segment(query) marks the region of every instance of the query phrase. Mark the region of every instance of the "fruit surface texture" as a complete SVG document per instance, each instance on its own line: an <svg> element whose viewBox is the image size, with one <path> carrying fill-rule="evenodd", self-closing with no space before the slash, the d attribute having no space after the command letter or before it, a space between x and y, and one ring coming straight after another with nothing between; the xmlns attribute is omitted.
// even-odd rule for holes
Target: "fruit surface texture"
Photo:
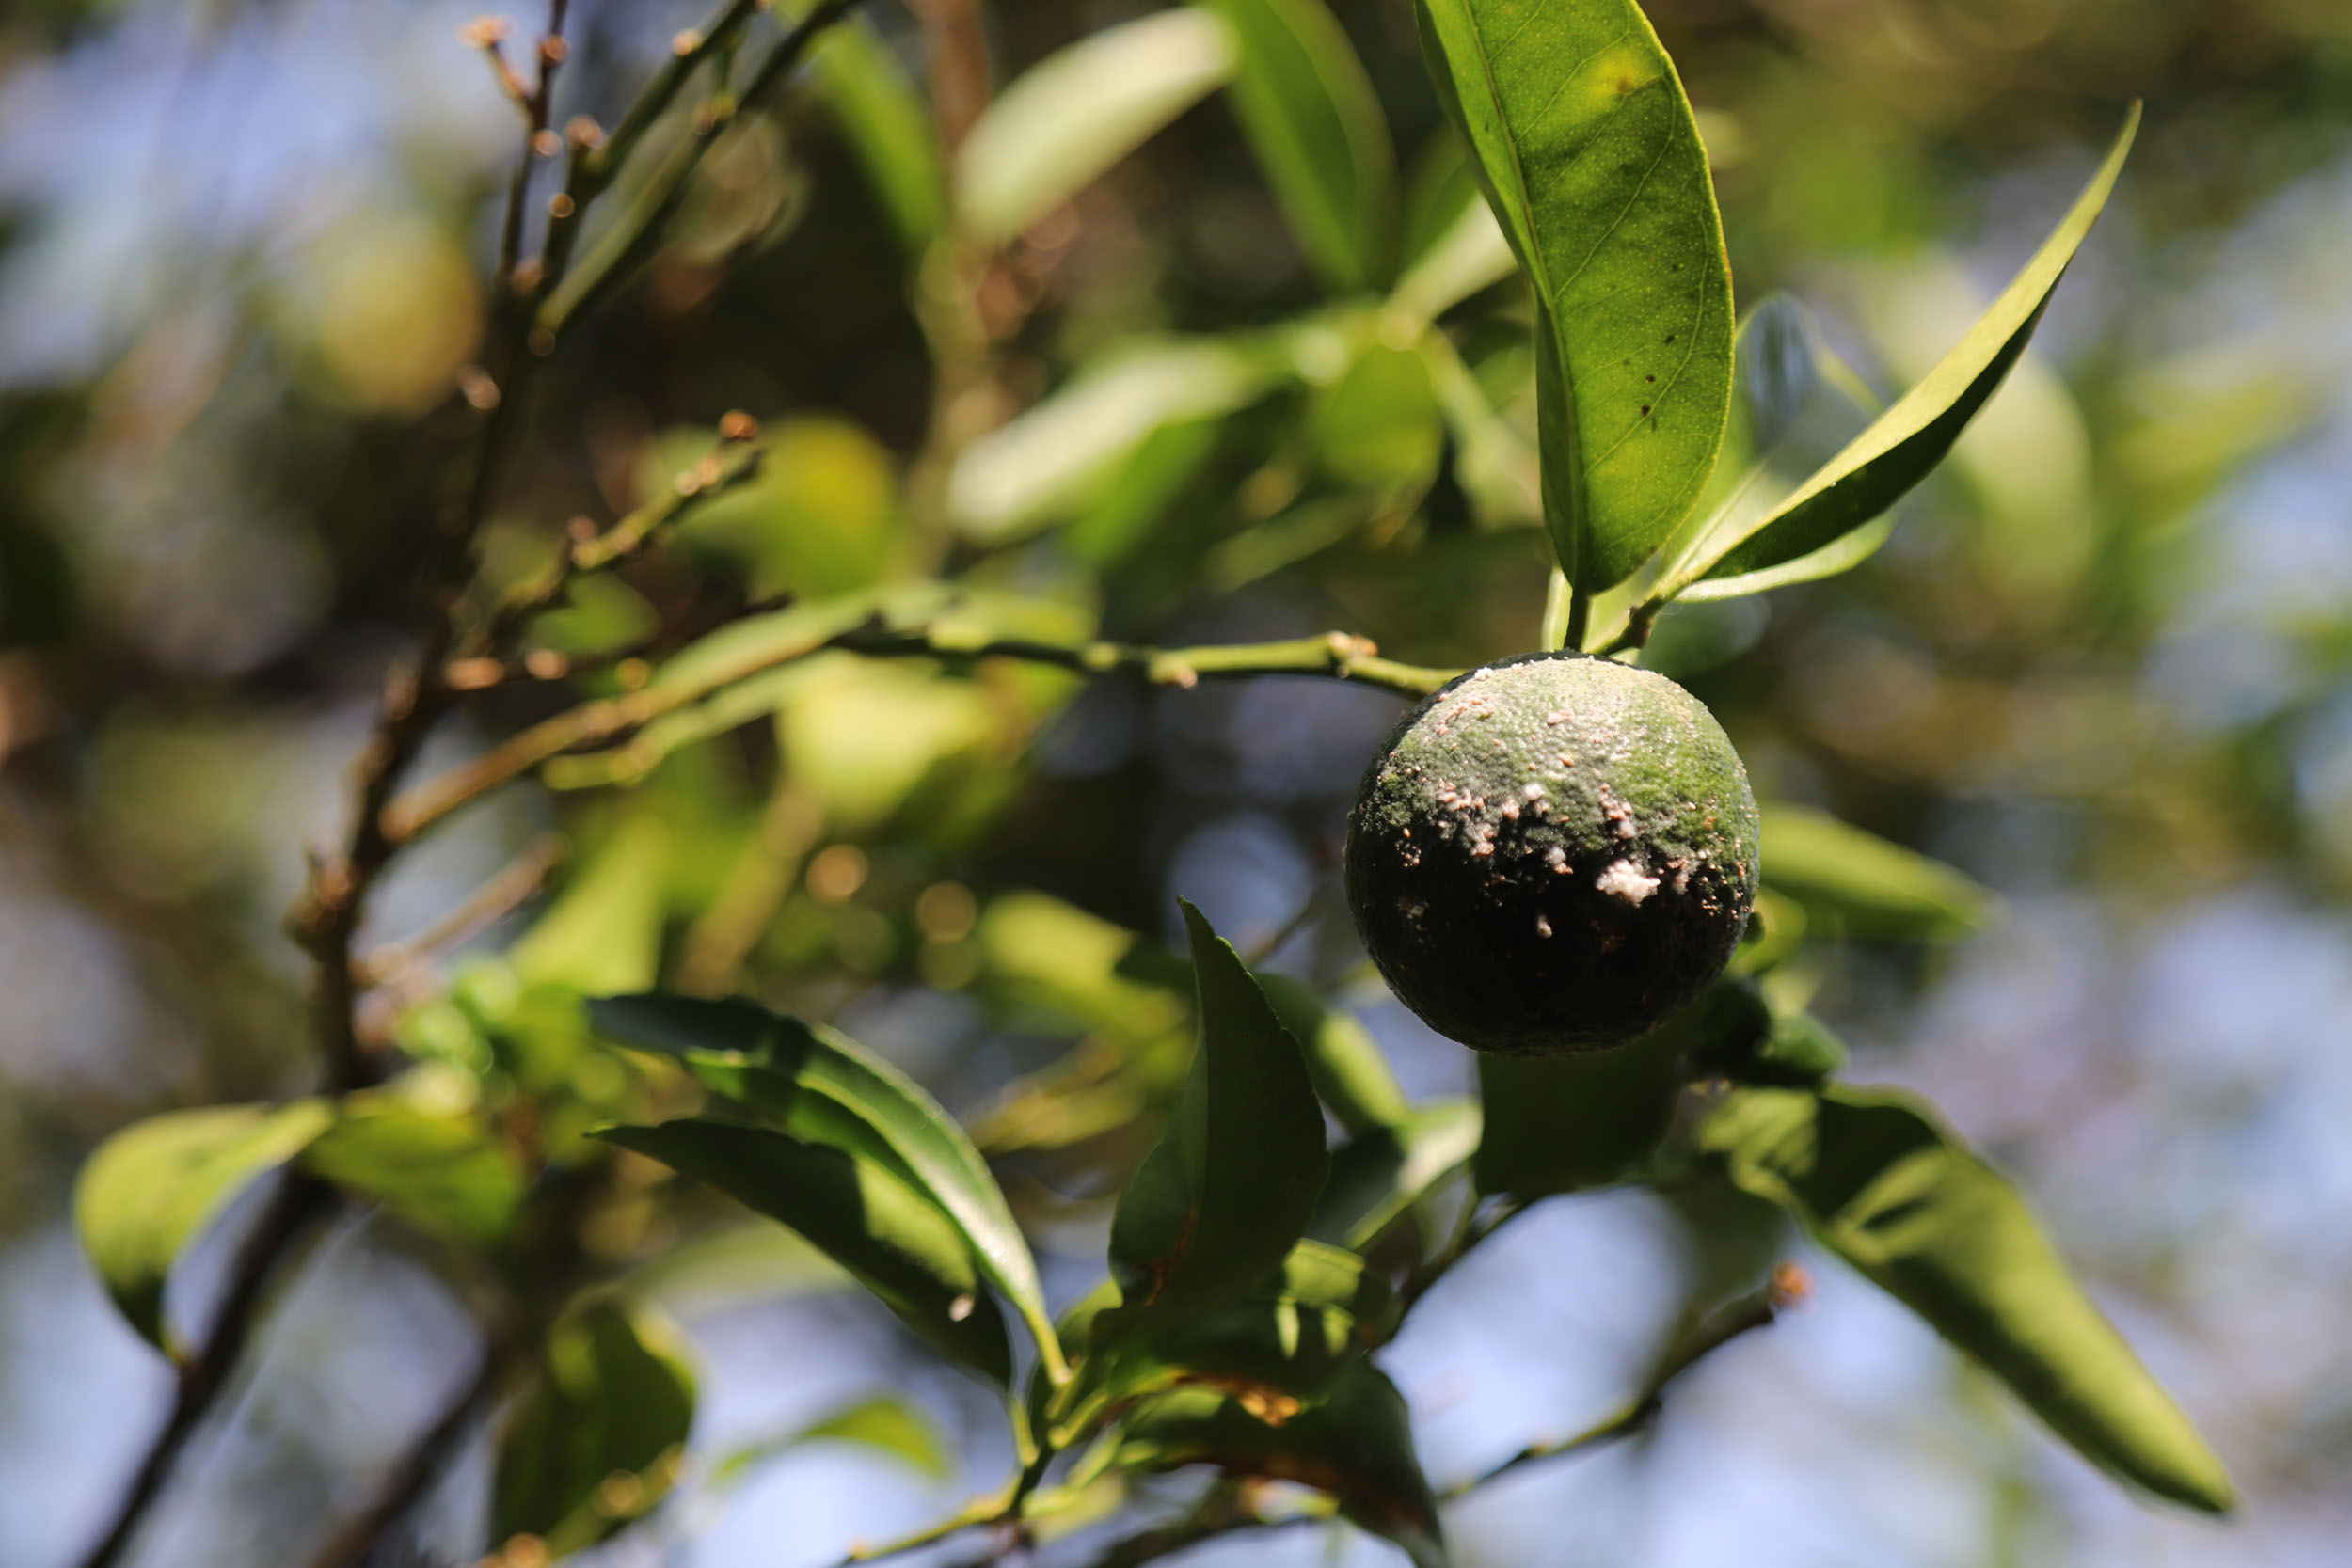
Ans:
<svg viewBox="0 0 2352 1568"><path fill-rule="evenodd" d="M1722 972L1745 926L1758 877L1758 816L1744 767L1706 706L1665 676L1603 658L1542 653L1482 667L1451 683L1407 714L1367 770L1348 819L1343 865L1350 909L1370 954L1396 996L1437 1031L1475 1049L1533 1056L1600 1049L1636 1037L1661 1022Z"/></svg>

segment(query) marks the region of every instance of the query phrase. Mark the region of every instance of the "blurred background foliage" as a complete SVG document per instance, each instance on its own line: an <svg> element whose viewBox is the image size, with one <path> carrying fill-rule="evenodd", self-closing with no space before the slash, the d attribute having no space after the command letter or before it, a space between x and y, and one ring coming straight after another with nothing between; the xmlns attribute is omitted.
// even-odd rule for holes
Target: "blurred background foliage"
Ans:
<svg viewBox="0 0 2352 1568"><path fill-rule="evenodd" d="M1925 1088L1978 1144L2018 1169L2096 1292L2216 1441L2249 1501L2226 1528L2158 1514L2108 1491L1868 1288L1825 1266L1815 1308L1709 1364L1642 1444L1484 1494L1448 1519L1464 1563L2321 1563L2352 1546L2352 15L2337 0L1658 0L1648 7L1702 114L1742 306L1786 291L1881 396L1931 366L2066 206L2132 97L2150 106L2136 157L2020 369L1868 566L1825 583L1668 613L1647 655L1715 708L1768 797L1816 807L1948 861L2003 895L2001 920L1928 949L1833 932L1801 979L1857 1054L1850 1077ZM0 1558L64 1564L100 1526L169 1394L169 1371L104 1308L65 1222L73 1170L110 1129L161 1108L306 1093L315 1075L298 954L278 929L418 604L416 530L456 473L457 380L480 343L513 119L446 4L34 0L0 20ZM952 563L1025 635L1184 644L1352 631L1415 663L1459 666L1534 645L1549 553L1526 509L1526 305L1513 281L1451 304L1435 355L1348 304L1439 235L1469 195L1399 0L1336 0L1397 148L1399 246L1352 279L1329 242L1293 233L1223 95L1206 96L1065 204L1000 192L1009 241L956 318L913 245L942 222L922 130L920 26L889 4L711 158L658 255L565 344L539 393L485 551L494 582L529 573L574 517L615 518L700 458L725 410L758 416L771 449L761 475L538 628L572 673L484 692L427 759L431 774L753 606L908 582ZM437 1116L492 1116L514 1085L552 1109L516 1146L560 1152L604 1117L658 1111L676 1085L587 1046L570 997L661 979L836 1021L927 1083L1002 1165L1058 1305L1099 1273L1110 1193L1148 1146L1191 1049L1175 894L1368 1029L1416 1099L1468 1090L1470 1060L1388 1001L1353 942L1334 871L1342 812L1401 700L1336 683L1268 680L1180 690L989 662L971 672L831 656L791 667L738 728L585 760L467 810L389 880L362 945L424 929L517 859L558 893L390 975L369 1026L435 1069L405 1091ZM989 1402L797 1247L624 1159L577 1217L581 1248L686 1323L693 1380L699 1479L612 1561L814 1563L937 1516L1008 1462ZM495 1172L453 1211L346 1219L328 1235L141 1561L295 1561L462 1380L469 1322L432 1238L501 1224ZM1717 1290L1719 1216L1632 1194L1557 1199L1477 1255L1389 1354L1441 1481L1613 1407L1684 1304ZM693 12L669 3L579 3L559 111L614 115ZM1026 0L987 13L995 82L1143 6ZM1323 1560L1327 1544L1297 1533L1221 1547L1234 1560ZM183 1315L226 1261L200 1249L164 1306Z"/></svg>

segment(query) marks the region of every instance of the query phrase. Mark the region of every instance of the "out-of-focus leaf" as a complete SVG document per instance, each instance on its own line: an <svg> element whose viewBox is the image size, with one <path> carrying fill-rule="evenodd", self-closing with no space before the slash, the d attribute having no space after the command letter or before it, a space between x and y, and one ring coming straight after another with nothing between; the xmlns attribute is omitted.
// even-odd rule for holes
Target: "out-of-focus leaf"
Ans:
<svg viewBox="0 0 2352 1568"><path fill-rule="evenodd" d="M1668 1128L1681 1083L1686 1029L1676 1028L1677 1020L1639 1040L1608 1051L1545 1058L1480 1053L1478 1067L1484 1130L1471 1168L1476 1186L1484 1194L1506 1193L1522 1199L1598 1186L1621 1180L1657 1148Z"/></svg>
<svg viewBox="0 0 2352 1568"><path fill-rule="evenodd" d="M1232 78L1238 53L1231 25L1205 10L1184 7L1104 29L1040 61L1007 87L970 131L957 156L953 199L959 227L971 241L991 248L1009 243L1117 163L1191 105Z"/></svg>
<svg viewBox="0 0 2352 1568"><path fill-rule="evenodd" d="M1253 1412L1282 1418L1326 1396L1336 1379L1393 1331L1399 1311L1389 1283L1354 1253L1309 1239L1296 1243L1278 1275L1246 1299L1155 1330L1149 1328L1087 1358L1071 1388L1054 1407L1050 1435L1057 1448L1080 1444L1108 1415L1149 1394L1183 1384L1207 1385L1232 1396ZM1095 1314L1112 1304L1112 1292L1097 1291L1073 1311L1073 1330L1084 1333Z"/></svg>
<svg viewBox="0 0 2352 1568"><path fill-rule="evenodd" d="M1383 1373L1365 1362L1345 1369L1323 1402L1275 1422L1259 1418L1235 1399L1206 1388L1180 1388L1147 1399L1120 1426L1112 1463L1123 1469L1163 1470L1203 1462L1233 1473L1291 1481L1329 1493L1351 1522L1401 1546L1419 1568L1445 1568L1448 1560L1435 1498L1415 1454L1406 1402Z"/></svg>
<svg viewBox="0 0 2352 1568"><path fill-rule="evenodd" d="M1061 532L1061 541L1074 557L1098 569L1112 566L1127 557L1168 512L1218 448L1219 420L1203 419L1164 425L1155 430L1119 463L1089 503Z"/></svg>
<svg viewBox="0 0 2352 1568"><path fill-rule="evenodd" d="M2080 1288L2019 1194L1914 1101L1898 1093L1832 1089L1742 1089L1724 1099L1702 1126L1698 1142L1741 1189L1790 1209L1828 1246L2001 1379L2061 1437L2109 1472L2164 1497L2207 1512L2225 1513L2235 1503L2231 1481L2192 1425Z"/></svg>
<svg viewBox="0 0 2352 1568"><path fill-rule="evenodd" d="M1442 332L1422 332L1419 346L1430 363L1433 380L1457 452L1454 476L1472 504L1481 522L1488 528L1532 525L1541 521L1540 474L1536 453L1522 433L1491 405L1478 379Z"/></svg>
<svg viewBox="0 0 2352 1568"><path fill-rule="evenodd" d="M1464 208L1449 228L1413 261L1389 296L1390 308L1414 320L1428 323L1469 297L1512 276L1518 263L1490 207L1480 201Z"/></svg>
<svg viewBox="0 0 2352 1568"><path fill-rule="evenodd" d="M1667 595L1705 577L1740 577L1812 555L1880 515L1936 467L2019 358L2064 271L2106 203L2136 133L2140 113L2135 104L2105 160L2064 219L2031 260L1937 367L1783 502L1739 529L1715 535L1707 553L1688 559L1661 587Z"/></svg>
<svg viewBox="0 0 2352 1568"><path fill-rule="evenodd" d="M1698 1006L1711 1010L1708 1024L1691 1051L1692 1069L1748 1085L1809 1086L1827 1078L1846 1063L1844 1044L1808 1013L1774 1014L1756 987L1742 980L1724 979L1709 990Z"/></svg>
<svg viewBox="0 0 2352 1568"><path fill-rule="evenodd" d="M549 985L582 993L640 989L652 984L658 973L666 910L665 893L671 852L669 830L660 819L648 814L626 817L554 903L512 947L507 958L516 975L527 985Z"/></svg>
<svg viewBox="0 0 2352 1568"><path fill-rule="evenodd" d="M1200 1018L1200 1043L1169 1125L1120 1199L1110 1236L1111 1265L1123 1303L1093 1324L1098 1346L1148 1322L1159 1326L1240 1300L1280 1265L1304 1232L1328 1172L1322 1117L1298 1045L1284 1029L1248 970L1193 907L1185 904Z"/></svg>
<svg viewBox="0 0 2352 1568"><path fill-rule="evenodd" d="M919 259L946 227L948 191L929 109L887 47L864 18L853 16L829 29L812 54L812 74L891 220L910 261Z"/></svg>
<svg viewBox="0 0 2352 1568"><path fill-rule="evenodd" d="M1003 1318L981 1280L969 1242L938 1205L876 1162L763 1128L689 1117L654 1126L613 1126L598 1134L707 1184L795 1230L843 1266L934 1349L1002 1384L1009 1379L1010 1354Z"/></svg>
<svg viewBox="0 0 2352 1568"><path fill-rule="evenodd" d="M1762 874L1767 885L1804 904L1811 921L1858 937L1892 940L1947 940L1985 927L1998 911L1995 895L1959 871L1828 816L1795 806L1776 802L1762 809Z"/></svg>
<svg viewBox="0 0 2352 1568"><path fill-rule="evenodd" d="M166 1283L174 1261L256 1179L296 1157L333 1119L333 1111L324 1100L303 1100L277 1105L218 1106L166 1113L138 1121L114 1133L91 1154L77 1178L73 1214L82 1247L119 1309L143 1338L176 1356L180 1352L167 1337L163 1309Z"/></svg>
<svg viewBox="0 0 2352 1568"><path fill-rule="evenodd" d="M968 680L946 677L916 664L830 655L803 666L777 705L778 731L795 780L833 822L847 830L867 829L888 819L942 764L984 744L996 731L996 711L989 696Z"/></svg>
<svg viewBox="0 0 2352 1568"><path fill-rule="evenodd" d="M1438 462L1443 440L1441 412L1428 363L1419 352L1375 342L1366 347L1337 381L1317 390L1309 412L1309 429L1321 467L1339 483L1372 488L1425 485Z"/></svg>
<svg viewBox="0 0 2352 1568"><path fill-rule="evenodd" d="M300 1162L310 1173L373 1202L428 1235L462 1243L490 1244L507 1233L525 1195L529 1179L517 1156L477 1117L429 1110L389 1089L354 1094L343 1099L333 1123L304 1150Z"/></svg>
<svg viewBox="0 0 2352 1568"><path fill-rule="evenodd" d="M1221 417L1258 400L1272 387L1279 367L1262 346L1245 341L1208 339L1133 346L1089 369L1022 415L969 444L958 458L950 483L949 508L965 535L989 544L1012 540L1073 511L1149 437L1165 427Z"/></svg>
<svg viewBox="0 0 2352 1568"><path fill-rule="evenodd" d="M1661 578L1677 578L1685 561L1715 554L1720 540L1740 536L1860 435L1882 410L1881 403L1828 346L1810 312L1792 299L1775 295L1758 305L1742 324L1735 352L1736 393L1715 484L1700 501L1699 518L1666 553ZM1763 564L1740 576L1710 578L1681 592L1685 601L1729 598L1847 571L1875 552L1893 530L1891 512L1806 554Z"/></svg>
<svg viewBox="0 0 2352 1568"><path fill-rule="evenodd" d="M711 1470L710 1484L723 1486L752 1466L808 1444L830 1441L855 1444L897 1458L929 1479L944 1481L955 1467L943 1435L929 1418L903 1400L882 1395L847 1407L793 1433L739 1448L726 1454Z"/></svg>
<svg viewBox="0 0 2352 1568"><path fill-rule="evenodd" d="M739 560L748 569L750 592L760 597L787 594L808 603L869 589L885 577L901 548L905 531L892 456L869 431L846 420L803 416L774 421L762 432L766 454L755 478L698 505L678 527L680 541ZM651 444L644 467L649 483L691 467L708 448L707 431L681 431Z"/></svg>
<svg viewBox="0 0 2352 1568"><path fill-rule="evenodd" d="M1308 1071L1319 1097L1345 1130L1358 1134L1403 1124L1413 1111L1377 1043L1353 1014L1326 1005L1310 987L1286 975L1263 972L1256 977L1278 1020L1299 1044Z"/></svg>
<svg viewBox="0 0 2352 1568"><path fill-rule="evenodd" d="M1330 1177L1308 1234L1355 1248L1368 1247L1399 1217L1470 1160L1481 1141L1482 1117L1479 1107L1469 1100L1439 1101L1413 1112L1400 1123L1367 1130L1334 1152Z"/></svg>
<svg viewBox="0 0 2352 1568"><path fill-rule="evenodd" d="M562 1556L599 1542L655 1507L674 1482L695 1407L695 1379L679 1332L657 1307L615 1294L600 1294L557 1320L541 1346L539 1376L499 1434L493 1508L496 1536L501 1542L526 1532L540 1538L550 1555Z"/></svg>
<svg viewBox="0 0 2352 1568"><path fill-rule="evenodd" d="M1385 269L1394 196L1394 153L1379 100L1344 31L1321 0L1205 0L1205 7L1230 24L1240 50L1232 94L1246 137L1271 182L1305 254L1327 288L1359 291L1375 283Z"/></svg>
<svg viewBox="0 0 2352 1568"><path fill-rule="evenodd" d="M1730 397L1733 321L1729 272L1709 173L1692 112L1668 57L1634 0L1587 0L1573 6L1531 7L1517 0L1419 0L1422 41L1440 98L1468 144L1489 200L1535 292L1538 402L1545 516L1564 570L1587 594L1623 580L1673 534L1703 489L1715 460Z"/></svg>
<svg viewBox="0 0 2352 1568"><path fill-rule="evenodd" d="M1439 123L1411 157L1406 177L1400 255L1407 270L1454 229L1465 211L1485 206L1476 176L1466 158L1460 137L1450 123Z"/></svg>
<svg viewBox="0 0 2352 1568"><path fill-rule="evenodd" d="M962 1235L981 1267L1031 1326L1050 1361L1058 1356L1033 1258L991 1171L960 1125L920 1085L873 1053L830 1029L815 1027L743 1001L650 995L602 1000L592 1004L592 1017L599 1031L625 1043L676 1053L697 1078L786 1132L871 1160L933 1203Z"/></svg>

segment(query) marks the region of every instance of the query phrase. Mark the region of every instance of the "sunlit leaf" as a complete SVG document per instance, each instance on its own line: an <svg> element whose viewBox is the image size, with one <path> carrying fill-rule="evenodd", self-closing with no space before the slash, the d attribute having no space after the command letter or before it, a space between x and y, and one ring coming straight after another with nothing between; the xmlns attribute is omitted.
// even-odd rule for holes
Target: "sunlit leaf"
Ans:
<svg viewBox="0 0 2352 1568"><path fill-rule="evenodd" d="M1538 401L1545 515L1564 569L1588 594L1624 579L1673 534L1707 483L1722 436L1730 394L1733 322L1729 273L1708 168L1689 103L1666 55L1634 0L1586 0L1572 6L1530 7L1521 0L1419 0L1422 40L1441 101L1464 135L1492 206L1535 293Z"/></svg>
<svg viewBox="0 0 2352 1568"><path fill-rule="evenodd" d="M1109 1242L1112 1269L1123 1304L1093 1325L1098 1344L1150 1320L1164 1323L1237 1301L1279 1267L1304 1232L1328 1172L1322 1117L1298 1045L1280 1023L1250 973L1193 907L1186 905L1200 1017L1200 1045L1168 1126L1120 1199Z"/></svg>
<svg viewBox="0 0 2352 1568"><path fill-rule="evenodd" d="M1720 1101L1702 1128L1698 1142L1742 1189L1789 1208L1828 1246L2001 1379L2060 1436L2109 1472L2190 1507L2221 1513L2235 1503L2229 1478L2188 1420L2079 1287L2015 1188L1941 1127L1921 1104L1899 1093L1832 1089L1741 1089Z"/></svg>
<svg viewBox="0 0 2352 1568"><path fill-rule="evenodd" d="M598 1031L620 1042L675 1053L699 1079L787 1132L871 1160L931 1203L963 1238L989 1279L1004 1291L1052 1354L1057 1354L1033 1258L991 1171L961 1128L917 1083L851 1039L745 1002L654 995L599 1000L590 1009Z"/></svg>
<svg viewBox="0 0 2352 1568"><path fill-rule="evenodd" d="M496 1536L501 1542L522 1532L539 1537L550 1555L560 1556L596 1544L655 1507L674 1482L695 1407L695 1379L679 1332L657 1307L616 1294L600 1294L560 1317L540 1346L538 1376L498 1436L493 1509Z"/></svg>
<svg viewBox="0 0 2352 1568"><path fill-rule="evenodd" d="M1443 439L1441 413L1429 365L1421 353L1375 342L1364 348L1337 381L1317 389L1310 408L1308 425L1321 468L1340 483L1376 489L1426 484L1438 460Z"/></svg>
<svg viewBox="0 0 2352 1568"><path fill-rule="evenodd" d="M1353 1247L1367 1247L1394 1222L1470 1160L1481 1140L1482 1117L1479 1105L1465 1100L1437 1101L1412 1112L1400 1123L1367 1130L1334 1152L1330 1177L1310 1228L1310 1235Z"/></svg>
<svg viewBox="0 0 2352 1568"><path fill-rule="evenodd" d="M849 1443L894 1457L931 1480L945 1480L953 1472L954 1463L945 1438L933 1422L904 1400L881 1395L849 1406L802 1429L732 1450L711 1468L710 1484L723 1485L753 1466L797 1449L821 1442Z"/></svg>
<svg viewBox="0 0 2352 1568"><path fill-rule="evenodd" d="M1292 1481L1332 1495L1345 1518L1402 1547L1419 1568L1443 1568L1448 1560L1436 1501L1414 1451L1408 1411L1393 1385L1376 1368L1359 1362L1345 1370L1324 1400L1276 1423L1252 1413L1238 1400L1209 1389L1181 1388L1147 1399L1120 1428L1114 1463L1123 1468L1159 1470L1195 1464L1213 1464L1232 1473Z"/></svg>
<svg viewBox="0 0 2352 1568"><path fill-rule="evenodd" d="M1985 927L1999 908L1994 895L1961 872L1826 815L1781 802L1761 807L1762 875L1767 885L1804 905L1812 923L1859 937L1896 940L1947 940Z"/></svg>
<svg viewBox="0 0 2352 1568"><path fill-rule="evenodd" d="M690 1117L656 1125L605 1128L598 1135L710 1185L798 1232L845 1268L934 1349L1002 1384L1010 1378L1010 1355L1003 1318L983 1282L968 1241L939 1206L879 1163L762 1127Z"/></svg>
<svg viewBox="0 0 2352 1568"><path fill-rule="evenodd" d="M487 1124L475 1116L435 1111L416 1104L390 1089L349 1095L341 1104L334 1121L301 1155L301 1164L312 1174L386 1210L428 1235L479 1244L494 1243L507 1232L525 1196L528 1178L519 1159Z"/></svg>
<svg viewBox="0 0 2352 1568"><path fill-rule="evenodd" d="M1667 594L1704 577L1739 577L1812 555L1880 515L1938 464L2021 356L2052 293L2111 192L2137 130L2140 113L2135 104L2106 157L2066 216L2032 258L1941 363L1791 496L1763 515L1712 539L1708 551L1686 562L1661 586Z"/></svg>
<svg viewBox="0 0 2352 1568"><path fill-rule="evenodd" d="M1359 290L1375 283L1386 266L1393 199L1394 153L1379 100L1344 31L1321 0L1205 0L1204 7L1230 24L1240 52L1232 91L1244 132L1316 274L1333 290Z"/></svg>
<svg viewBox="0 0 2352 1568"><path fill-rule="evenodd" d="M1117 163L1188 107L1232 78L1238 60L1232 28L1208 11L1189 8L1167 10L1104 29L1047 57L1010 83L971 130L958 153L954 183L955 214L963 232L977 244L993 248L1012 240Z"/></svg>
<svg viewBox="0 0 2352 1568"><path fill-rule="evenodd" d="M961 530L973 538L993 543L1016 538L1073 511L1152 435L1163 428L1220 417L1256 401L1271 388L1281 367L1261 345L1238 340L1208 339L1128 346L1092 367L1009 422L969 444L958 458L951 481L949 503Z"/></svg>
<svg viewBox="0 0 2352 1568"><path fill-rule="evenodd" d="M559 898L509 950L508 960L516 976L527 985L549 985L583 993L640 989L652 983L658 974L666 910L665 893L671 852L669 830L659 817L640 813L625 818L573 878Z"/></svg>
<svg viewBox="0 0 2352 1568"><path fill-rule="evenodd" d="M325 1101L306 1100L277 1105L217 1106L167 1113L135 1123L114 1133L89 1157L77 1179L73 1215L83 1248L119 1309L144 1338L177 1354L167 1336L163 1308L166 1283L174 1261L256 1179L296 1157L334 1118Z"/></svg>

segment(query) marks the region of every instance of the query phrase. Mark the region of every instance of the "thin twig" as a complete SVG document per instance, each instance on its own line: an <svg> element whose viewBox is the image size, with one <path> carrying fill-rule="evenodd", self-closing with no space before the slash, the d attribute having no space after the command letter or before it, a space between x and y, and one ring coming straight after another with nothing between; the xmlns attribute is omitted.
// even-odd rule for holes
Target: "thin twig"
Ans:
<svg viewBox="0 0 2352 1568"><path fill-rule="evenodd" d="M336 1201L330 1188L305 1176L285 1175L238 1251L202 1352L182 1366L172 1411L143 1457L105 1534L82 1560L82 1568L111 1568L122 1556L185 1447L243 1357L262 1298L298 1242L333 1210Z"/></svg>
<svg viewBox="0 0 2352 1568"><path fill-rule="evenodd" d="M803 641L783 641L764 654L703 672L701 677L581 705L526 729L492 750L389 802L380 831L393 845L406 842L472 800L568 752L610 742L665 715L689 707L726 686L826 650L842 650L872 657L923 657L961 663L999 657L1064 668L1083 674L1134 673L1153 684L1189 689L1207 679L1233 679L1270 675L1306 675L1345 680L1410 696L1427 695L1456 673L1383 660L1370 641L1342 632L1281 642L1164 649L1101 641L1071 645L1010 640L968 643L940 637L932 628L896 629L866 626Z"/></svg>
<svg viewBox="0 0 2352 1568"><path fill-rule="evenodd" d="M515 283L521 255L527 200L534 161L552 156L559 147L549 129L553 78L569 53L564 33L569 0L550 0L548 24L535 51L538 63L535 84L527 89L506 65L495 39L485 45L501 75L501 83L522 112L525 123L523 151L510 182L495 279L501 289Z"/></svg>
<svg viewBox="0 0 2352 1568"><path fill-rule="evenodd" d="M415 1507L444 1473L471 1428L489 1409L511 1367L515 1353L495 1340L483 1348L474 1375L411 1446L368 1507L339 1528L310 1560L310 1568L359 1568L377 1541Z"/></svg>
<svg viewBox="0 0 2352 1568"><path fill-rule="evenodd" d="M465 900L416 935L379 948L356 960L358 984L371 990L395 984L412 970L466 941L518 907L539 890L568 850L562 836L551 833L539 836Z"/></svg>

